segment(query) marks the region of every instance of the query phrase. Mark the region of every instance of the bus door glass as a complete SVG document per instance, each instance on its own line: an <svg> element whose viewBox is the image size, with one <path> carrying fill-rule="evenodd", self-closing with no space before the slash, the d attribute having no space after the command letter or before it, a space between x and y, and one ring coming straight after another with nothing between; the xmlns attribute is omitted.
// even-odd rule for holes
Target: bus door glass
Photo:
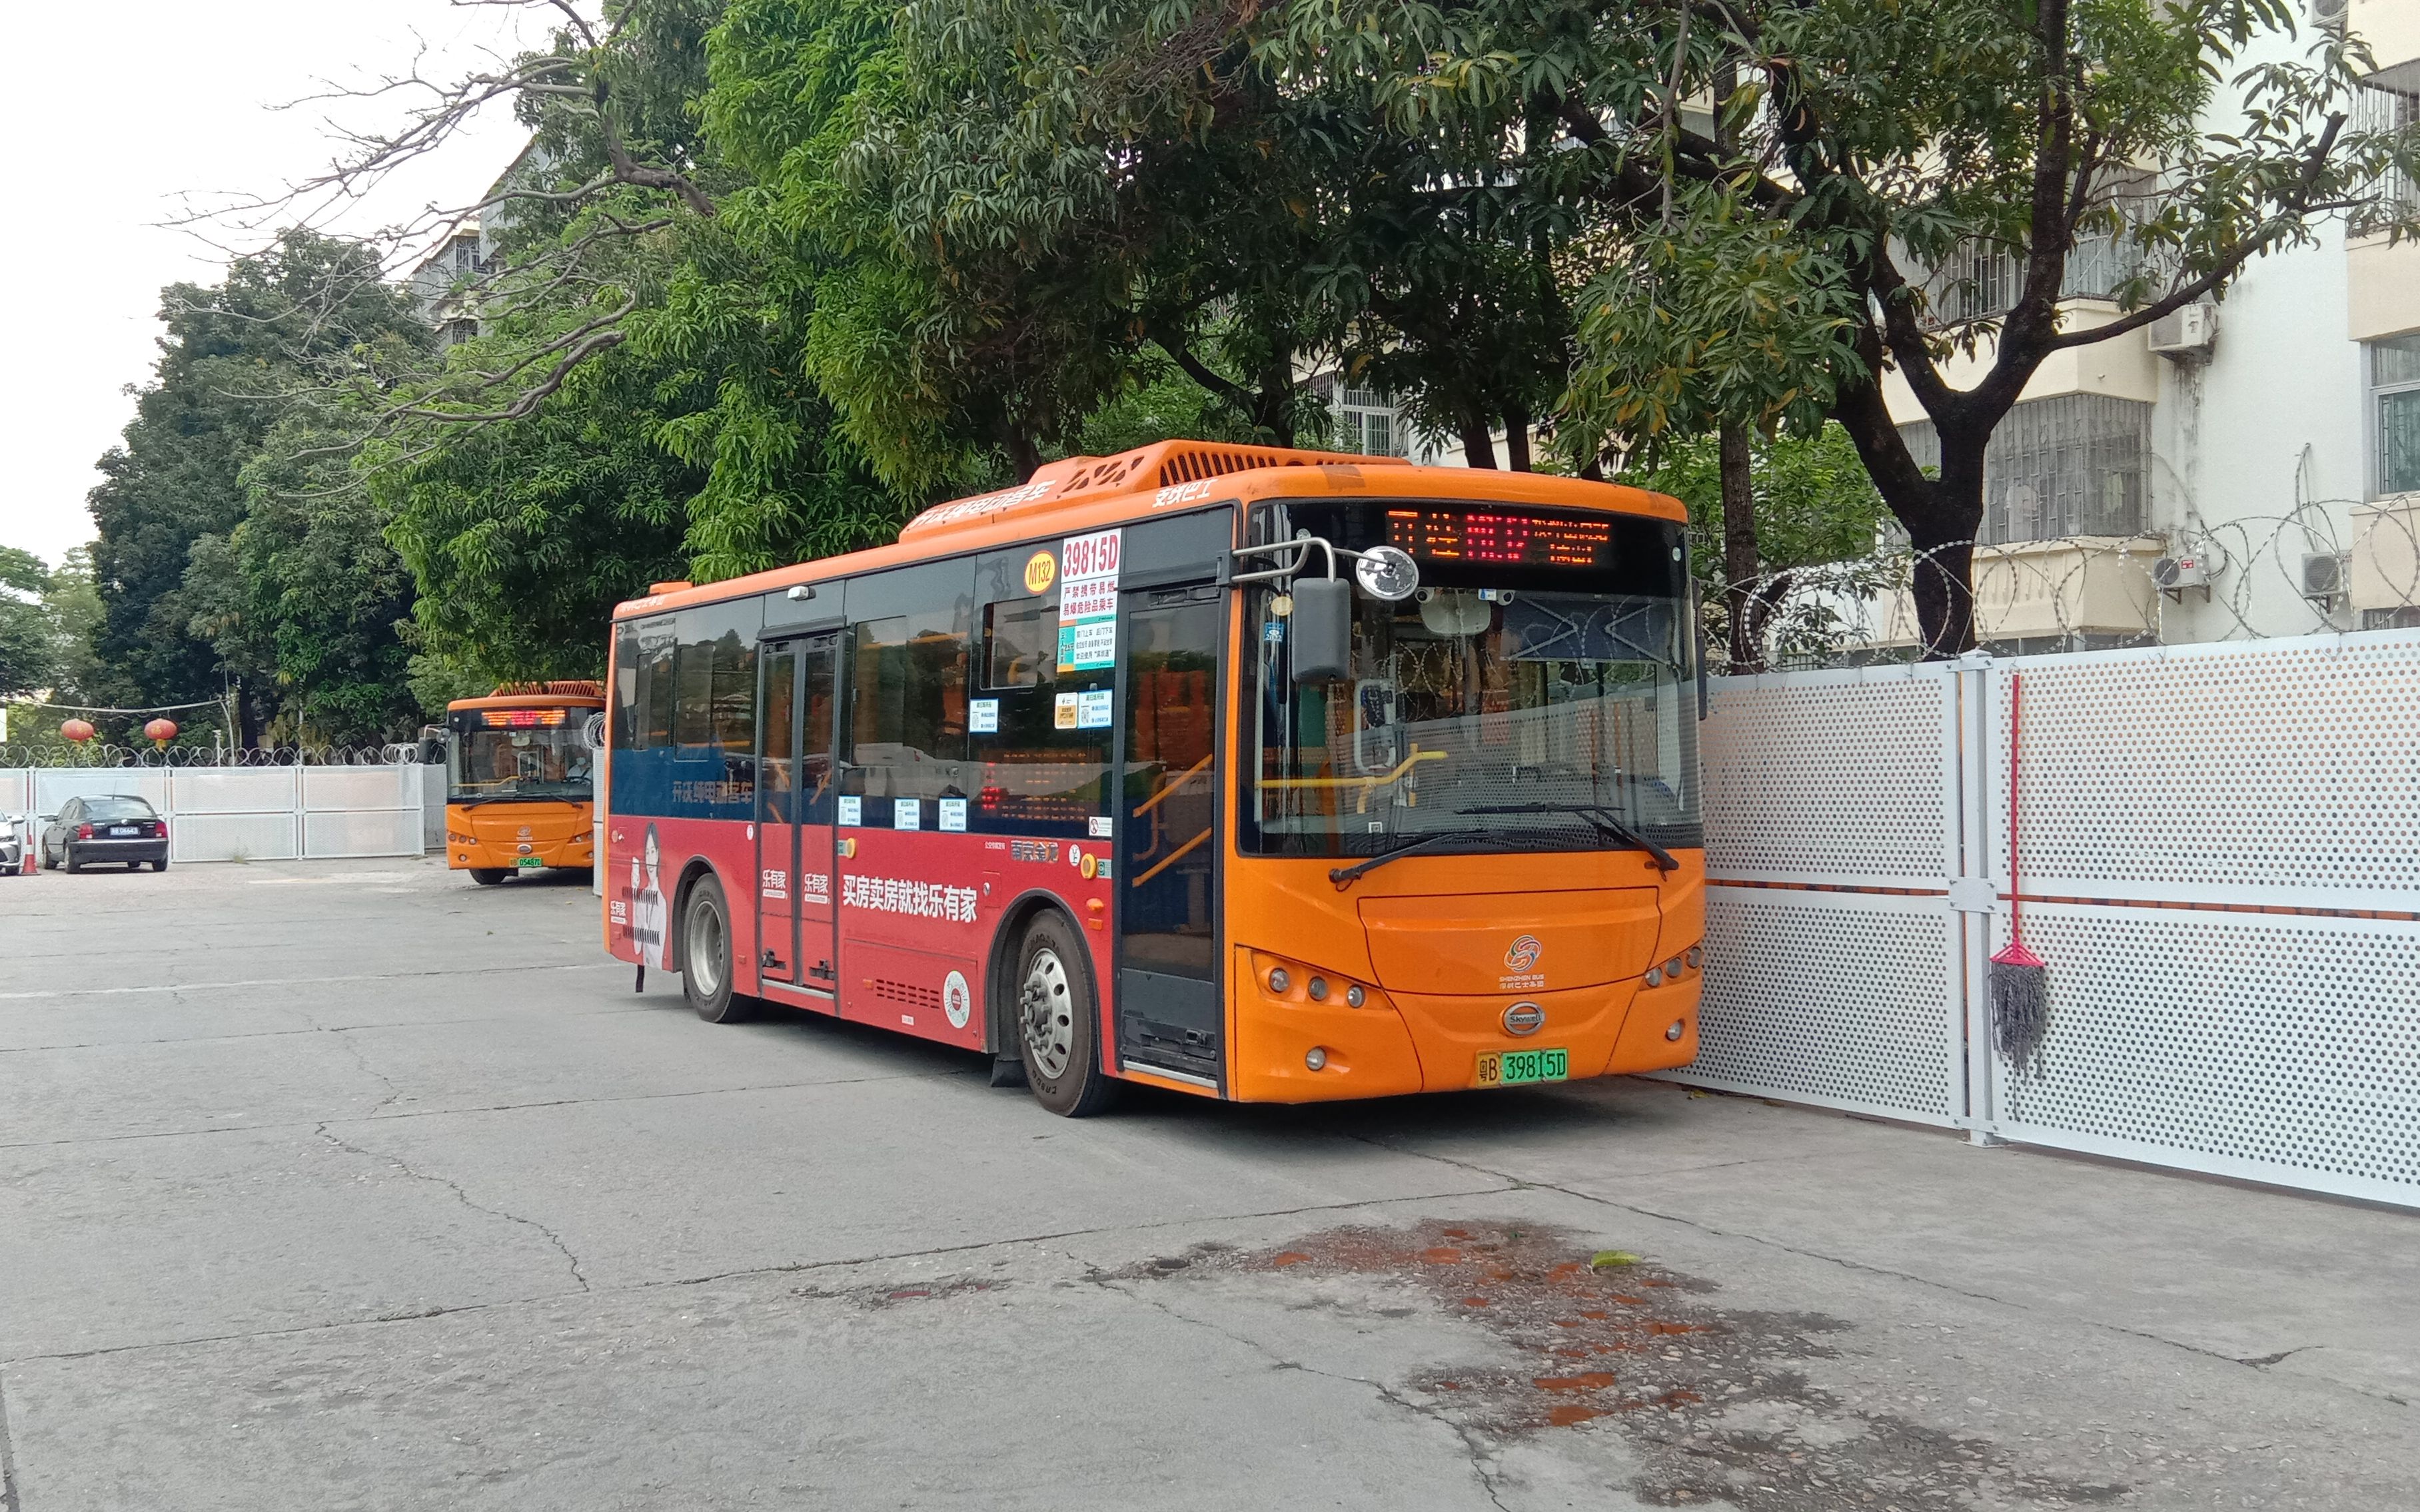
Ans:
<svg viewBox="0 0 2420 1512"><path fill-rule="evenodd" d="M836 979L832 898L833 825L836 804L832 750L837 636L826 635L772 644L766 649L761 737L764 756L758 790L760 965L764 978L830 993Z"/></svg>
<svg viewBox="0 0 2420 1512"><path fill-rule="evenodd" d="M1123 1062L1220 1080L1223 1016L1217 966L1219 843L1215 831L1218 775L1216 765L1226 595L1211 585L1128 592L1119 642L1125 676L1117 877L1119 946L1118 1039Z"/></svg>

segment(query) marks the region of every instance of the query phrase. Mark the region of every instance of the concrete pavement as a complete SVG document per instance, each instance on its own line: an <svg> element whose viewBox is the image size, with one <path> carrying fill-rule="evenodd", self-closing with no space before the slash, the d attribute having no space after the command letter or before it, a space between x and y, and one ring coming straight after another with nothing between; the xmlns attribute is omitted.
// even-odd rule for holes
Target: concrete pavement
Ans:
<svg viewBox="0 0 2420 1512"><path fill-rule="evenodd" d="M697 1023L666 978L641 995L597 949L594 898L559 881L479 889L430 861L184 867L166 873L0 879L0 1466L9 1512L109 1508L1359 1507L2420 1507L2420 1216L1962 1142L1947 1136L1639 1081L1308 1110L1236 1108L1153 1094L1088 1122L1055 1120L958 1053L790 1014L735 1028Z"/></svg>

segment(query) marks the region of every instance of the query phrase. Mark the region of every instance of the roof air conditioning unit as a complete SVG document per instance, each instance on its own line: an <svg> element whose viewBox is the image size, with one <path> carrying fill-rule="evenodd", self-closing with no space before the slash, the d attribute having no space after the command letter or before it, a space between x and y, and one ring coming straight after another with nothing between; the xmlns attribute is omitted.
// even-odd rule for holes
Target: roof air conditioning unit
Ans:
<svg viewBox="0 0 2420 1512"><path fill-rule="evenodd" d="M2350 0L2308 0L2307 9L2316 27L2340 39L2347 36Z"/></svg>
<svg viewBox="0 0 2420 1512"><path fill-rule="evenodd" d="M2162 593L2179 597L2187 590L2199 589L2208 599L2211 582L2211 573L2207 560L2201 553L2160 557L2151 565L2151 574L2154 583Z"/></svg>
<svg viewBox="0 0 2420 1512"><path fill-rule="evenodd" d="M2345 557L2334 554L2308 554L2302 559L2302 596L2323 609L2333 609L2344 595L2348 563Z"/></svg>
<svg viewBox="0 0 2420 1512"><path fill-rule="evenodd" d="M2152 322L2149 328L2149 349L2153 352L2178 361L2208 357L2214 344L2217 322L2216 305L2208 301L2184 305Z"/></svg>

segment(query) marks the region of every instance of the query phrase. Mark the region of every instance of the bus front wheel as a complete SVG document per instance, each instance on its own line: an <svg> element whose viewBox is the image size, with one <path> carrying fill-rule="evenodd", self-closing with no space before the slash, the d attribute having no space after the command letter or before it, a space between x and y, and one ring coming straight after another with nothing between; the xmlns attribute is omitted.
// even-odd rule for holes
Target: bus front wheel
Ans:
<svg viewBox="0 0 2420 1512"><path fill-rule="evenodd" d="M683 915L681 965L684 995L695 1013L706 1022L721 1024L736 1023L748 1017L751 1000L735 993L729 912L719 881L709 876L701 878L690 890Z"/></svg>
<svg viewBox="0 0 2420 1512"><path fill-rule="evenodd" d="M1089 961L1078 934L1060 914L1043 913L1028 926L1019 944L1012 1019L1032 1094L1047 1111L1065 1117L1086 1117L1106 1109L1118 1088L1101 1067L1098 1002Z"/></svg>

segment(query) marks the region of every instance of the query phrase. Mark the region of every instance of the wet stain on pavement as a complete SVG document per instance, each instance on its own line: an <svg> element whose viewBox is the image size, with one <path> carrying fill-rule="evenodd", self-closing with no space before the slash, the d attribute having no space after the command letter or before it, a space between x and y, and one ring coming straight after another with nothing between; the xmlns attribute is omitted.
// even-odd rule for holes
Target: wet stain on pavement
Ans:
<svg viewBox="0 0 2420 1512"><path fill-rule="evenodd" d="M1296 1282L1348 1275L1410 1281L1439 1309L1463 1317L1511 1347L1519 1363L1435 1366L1402 1383L1459 1431L1504 1440L1566 1431L1620 1431L1644 1464L1631 1489L1651 1505L1728 1504L1761 1512L1850 1508L1889 1512L2018 1503L2037 1506L2107 1504L2122 1498L2126 1488L2066 1482L2022 1471L1994 1442L1948 1434L1890 1414L1854 1411L1809 1382L1792 1362L1827 1356L1848 1324L1820 1315L1723 1309L1710 1301L1714 1286L1621 1251L1599 1251L1550 1227L1431 1223L1406 1228L1343 1227L1296 1239L1280 1250L1245 1251L1211 1246L1130 1267L1116 1278L1130 1282L1257 1273Z"/></svg>

